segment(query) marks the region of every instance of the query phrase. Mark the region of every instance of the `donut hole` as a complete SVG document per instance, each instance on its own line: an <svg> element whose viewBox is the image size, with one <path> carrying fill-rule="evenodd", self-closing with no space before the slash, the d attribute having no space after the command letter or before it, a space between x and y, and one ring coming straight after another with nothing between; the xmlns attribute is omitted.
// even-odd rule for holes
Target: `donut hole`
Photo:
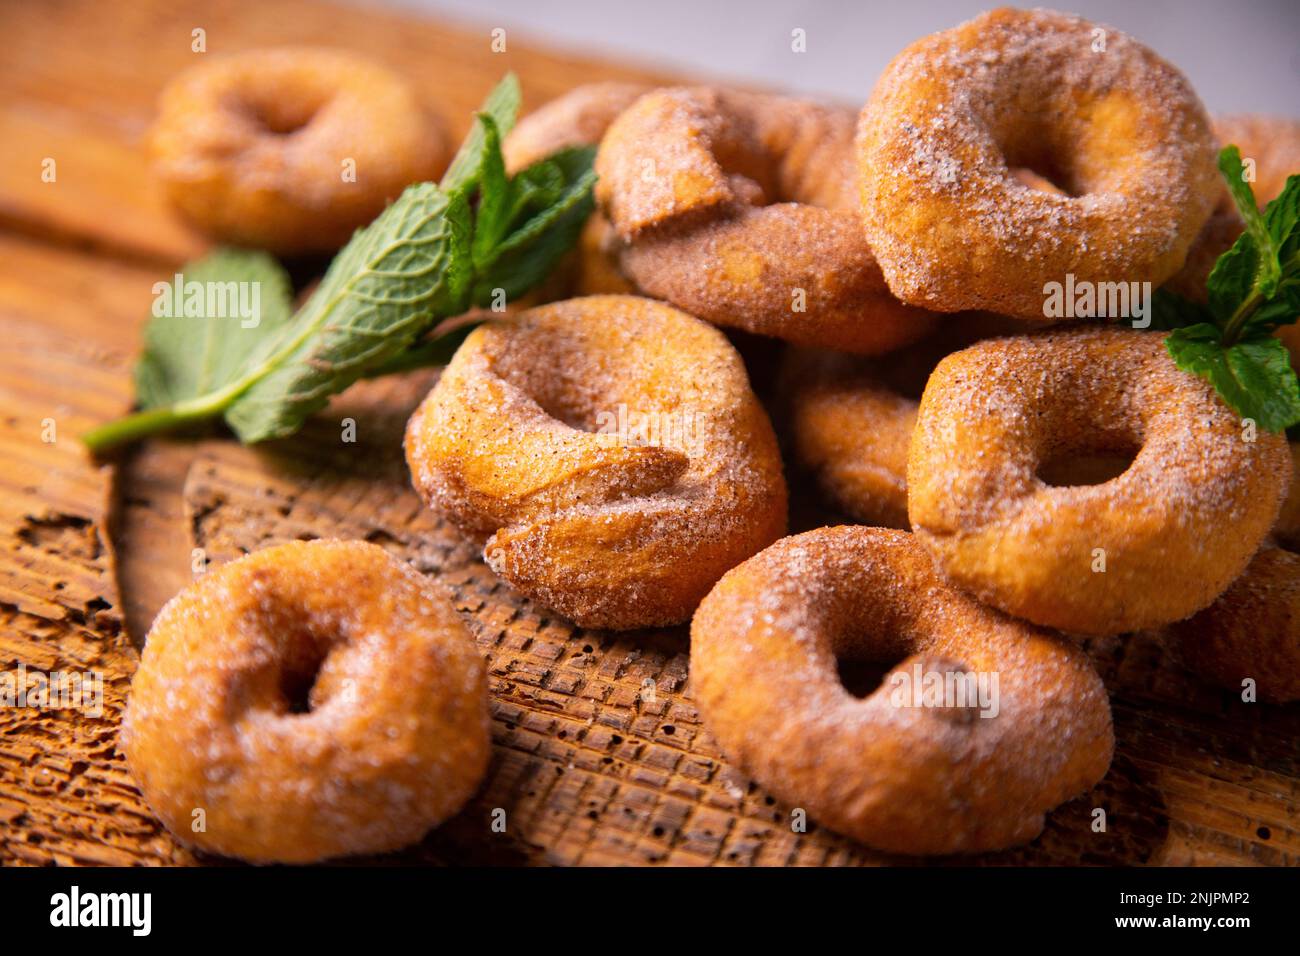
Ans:
<svg viewBox="0 0 1300 956"><path fill-rule="evenodd" d="M903 658L890 662L839 657L836 661L837 675L841 684L850 695L859 699L865 699L878 690L883 683L886 676Z"/></svg>
<svg viewBox="0 0 1300 956"><path fill-rule="evenodd" d="M308 126L320 111L324 101L311 97L299 97L277 96L273 97L247 96L239 103L240 111L250 120L259 131L273 137L285 137L293 135Z"/></svg>
<svg viewBox="0 0 1300 956"><path fill-rule="evenodd" d="M317 687L331 649L332 642L317 639L315 635L301 634L290 640L278 674L278 693L277 710L286 715L308 715L324 703L324 696Z"/></svg>
<svg viewBox="0 0 1300 956"><path fill-rule="evenodd" d="M1052 449L1043 457L1036 471L1039 480L1050 487L1077 487L1101 485L1120 477L1132 466L1140 449L1136 443L1124 439L1111 442L1100 442L1079 447L1060 447Z"/></svg>

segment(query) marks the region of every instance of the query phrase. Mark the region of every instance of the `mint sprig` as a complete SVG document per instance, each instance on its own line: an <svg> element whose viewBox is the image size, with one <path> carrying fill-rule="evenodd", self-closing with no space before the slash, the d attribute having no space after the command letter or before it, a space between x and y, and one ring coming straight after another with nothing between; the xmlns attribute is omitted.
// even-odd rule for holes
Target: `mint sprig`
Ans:
<svg viewBox="0 0 1300 956"><path fill-rule="evenodd" d="M471 130L440 184L414 184L339 252L313 295L295 313L285 272L264 252L220 250L183 268L181 288L169 286L160 302L185 302L185 289L229 291L194 308L156 310L144 331L145 348L135 373L139 412L89 431L82 440L94 453L188 424L222 418L242 442L249 444L292 434L315 412L358 379L446 361L470 328L463 324L444 337L435 331L441 320L520 295L545 278L574 243L593 206L593 150L564 150L508 177L499 144L514 122L520 102L518 80L508 74L487 98ZM254 318L229 306L251 291L259 307Z"/></svg>
<svg viewBox="0 0 1300 956"><path fill-rule="evenodd" d="M1229 406L1267 431L1280 432L1300 422L1300 382L1292 368L1287 348L1272 334L1278 327L1300 320L1300 175L1290 176L1282 193L1260 213L1237 147L1231 144L1220 152L1218 164L1246 227L1233 246L1218 259L1207 280L1207 305L1189 302L1162 290L1155 304L1154 326L1172 330L1164 344L1178 367L1207 379Z"/></svg>

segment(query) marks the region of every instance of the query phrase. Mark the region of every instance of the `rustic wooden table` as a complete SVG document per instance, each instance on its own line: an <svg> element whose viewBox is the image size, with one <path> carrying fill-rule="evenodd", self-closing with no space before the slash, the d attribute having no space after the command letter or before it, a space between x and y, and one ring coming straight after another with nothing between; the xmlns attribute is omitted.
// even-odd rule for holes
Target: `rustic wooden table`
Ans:
<svg viewBox="0 0 1300 956"><path fill-rule="evenodd" d="M343 45L374 55L409 77L459 138L484 94L508 68L518 72L530 108L584 81L664 78L583 58L556 55L508 39L507 53L492 53L489 34L388 13L293 0L85 2L0 6L0 341L0 670L101 672L106 690L102 715L34 708L0 708L0 864L184 864L204 861L172 839L146 808L115 745L140 638L161 603L191 580L191 551L200 547L217 562L276 541L323 536L363 538L383 545L450 584L490 665L495 756L485 786L467 809L416 847L383 862L502 863L852 864L897 862L818 828L792 833L789 810L728 766L701 725L689 695L685 628L619 635L579 630L530 604L493 578L471 548L421 507L408 485L398 443L403 421L431 381L424 373L353 388L293 439L250 451L222 438L152 442L109 464L89 460L75 436L130 407L130 371L154 282L206 247L165 208L139 149L161 84L192 61L191 31L205 29L209 54L286 42ZM1300 858L1300 709L1247 704L1196 683L1167 655L1157 634L1093 641L1089 648L1112 692L1119 747L1111 772L1094 792L1052 813L1044 835L1029 847L964 863L1295 864ZM345 416L358 421L359 443L340 446L337 423ZM1105 833L1091 827L1096 806L1108 811ZM489 826L495 808L507 811L504 834ZM57 177L43 181L51 158Z"/></svg>

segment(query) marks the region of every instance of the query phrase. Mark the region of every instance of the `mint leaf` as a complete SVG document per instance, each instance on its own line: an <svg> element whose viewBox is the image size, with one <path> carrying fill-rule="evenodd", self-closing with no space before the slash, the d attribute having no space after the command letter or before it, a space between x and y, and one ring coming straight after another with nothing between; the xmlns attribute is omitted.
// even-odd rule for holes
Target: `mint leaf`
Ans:
<svg viewBox="0 0 1300 956"><path fill-rule="evenodd" d="M1216 262L1207 279L1208 303L1219 326L1226 328L1232 321L1238 310L1254 294L1260 271L1260 252L1254 235L1249 231L1244 231L1235 242Z"/></svg>
<svg viewBox="0 0 1300 956"><path fill-rule="evenodd" d="M234 400L224 417L243 443L253 443L295 432L305 419L373 366L408 348L438 317L462 310L469 277L469 209L464 194L449 195L430 183L412 186L372 224L356 234L332 264L323 281L259 369L249 371L255 381Z"/></svg>
<svg viewBox="0 0 1300 956"><path fill-rule="evenodd" d="M490 114L483 113L477 118L482 130L485 149L479 171L479 199L475 213L472 257L476 270L480 269L509 226L512 185L507 175L500 147L501 139L496 122Z"/></svg>
<svg viewBox="0 0 1300 956"><path fill-rule="evenodd" d="M520 172L511 183L515 198L508 234L476 264L479 274L471 292L471 300L480 307L490 304L496 289L503 289L507 298L513 298L533 287L552 271L559 259L572 248L594 208L593 189L596 178L593 168L595 149L588 147L563 150Z"/></svg>
<svg viewBox="0 0 1300 956"><path fill-rule="evenodd" d="M1175 330L1165 340L1167 350L1179 368L1207 379L1228 405L1244 418L1251 418L1266 431L1277 432L1300 423L1300 383L1291 367L1289 353L1283 343L1275 337L1267 336L1240 341L1224 349L1216 326L1203 323Z"/></svg>
<svg viewBox="0 0 1300 956"><path fill-rule="evenodd" d="M171 282L156 284L153 317L146 326L144 350L134 372L139 405L149 410L199 396L234 379L257 351L288 322L293 313L290 282L282 267L267 253L222 248L186 266Z"/></svg>
<svg viewBox="0 0 1300 956"><path fill-rule="evenodd" d="M1300 231L1297 227L1300 222L1300 175L1290 175L1282 192L1268 204L1263 215L1265 224L1279 251L1279 260L1285 269L1286 263L1300 254Z"/></svg>
<svg viewBox="0 0 1300 956"><path fill-rule="evenodd" d="M1245 223L1246 230L1230 252L1243 245L1253 250L1249 260L1254 269L1254 284L1263 295L1271 297L1281 276L1278 260L1278 245L1259 210L1251 186L1244 178L1245 172L1238 147L1230 144L1222 150L1218 159L1218 165L1237 208ZM1208 286L1213 297L1215 285L1212 272ZM1214 271L1219 271L1217 263Z"/></svg>
<svg viewBox="0 0 1300 956"><path fill-rule="evenodd" d="M500 137L507 135L514 125L522 99L520 87L516 76L509 72L489 94L480 110L480 114L444 175L439 186L447 192L462 190L469 191L479 183L483 166L488 150L485 127L481 119L482 113L490 116Z"/></svg>
<svg viewBox="0 0 1300 956"><path fill-rule="evenodd" d="M259 320L239 329L196 311L185 321L168 316L155 317L146 328L146 349L136 376L142 411L102 426L81 437L93 452L186 424L223 416L242 442L251 443L289 435L333 396L360 378L445 362L474 323L474 315L458 319L473 302L489 302L498 287L517 297L544 278L575 241L592 208L594 150L564 150L508 179L500 149L500 137L513 124L519 101L518 83L510 74L491 93L441 187L428 183L414 185L340 251L314 294L296 314L291 314L288 280L270 257L257 253L224 253L192 265L191 274L209 283L254 283L266 292Z"/></svg>

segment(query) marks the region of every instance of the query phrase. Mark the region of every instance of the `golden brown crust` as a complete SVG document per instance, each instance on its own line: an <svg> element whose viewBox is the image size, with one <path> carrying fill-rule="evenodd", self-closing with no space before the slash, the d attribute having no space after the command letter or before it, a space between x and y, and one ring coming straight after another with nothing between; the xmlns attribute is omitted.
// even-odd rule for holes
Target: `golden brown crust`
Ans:
<svg viewBox="0 0 1300 956"><path fill-rule="evenodd" d="M934 366L946 355L987 337L1023 331L1025 324L986 312L955 315L925 340L878 360L819 350L790 350L782 370L779 391L786 407L793 454L801 467L809 471L826 498L845 514L868 525L908 529L906 479L908 451L921 393Z"/></svg>
<svg viewBox="0 0 1300 956"><path fill-rule="evenodd" d="M1240 692L1246 679L1253 679L1258 699L1283 704L1300 699L1300 556L1283 549L1266 545L1255 557L1240 578L1209 607L1187 620L1174 625L1168 630L1191 670L1213 683Z"/></svg>
<svg viewBox="0 0 1300 956"><path fill-rule="evenodd" d="M1171 623L1208 606L1242 571L1274 522L1291 478L1291 463L1284 437L1260 431L1253 435L1204 380L1178 369L1165 352L1162 335L1099 325L987 341L943 360L932 374L923 396L909 456L909 515L919 541L932 551L950 579L996 607L1039 624L1079 633L1110 634ZM1128 471L1102 484L1051 488L1039 476L1041 465L1065 454L1137 452Z"/></svg>
<svg viewBox="0 0 1300 956"><path fill-rule="evenodd" d="M345 243L356 229L367 224L410 183L434 179L448 162L448 144L441 128L421 106L407 83L383 66L350 53L329 49L288 47L253 51L208 59L178 75L162 92L159 116L150 135L150 155L172 201L186 218L219 241L268 249L279 254L333 251ZM355 170L355 181L345 181L345 162Z"/></svg>
<svg viewBox="0 0 1300 956"><path fill-rule="evenodd" d="M1081 19L1048 11L999 9L913 43L886 68L860 118L858 137L865 233L895 294L909 304L942 311L984 309L1044 322L1044 285L1074 276L1077 282L1149 281L1157 285L1176 273L1214 204L1217 176L1209 121L1184 76L1151 51L1118 31L1104 29L1105 51L1094 50L1098 27ZM1073 195L1059 196L1025 186L1011 171L1016 165L1047 171Z"/></svg>
<svg viewBox="0 0 1300 956"><path fill-rule="evenodd" d="M857 222L852 149L853 114L800 100L708 88L659 89L641 98L610 126L597 157L597 200L625 246L621 258L622 269L639 288L710 322L802 344L865 354L881 354L920 338L930 327L934 317L903 305L890 294Z"/></svg>
<svg viewBox="0 0 1300 956"><path fill-rule="evenodd" d="M514 587L583 626L623 629L683 622L721 574L783 533L786 517L786 491L772 427L752 391L738 355L718 330L664 304L628 296L592 296L529 310L510 323L481 327L469 336L407 428L406 453L416 491L468 533L485 538L488 564Z"/></svg>
<svg viewBox="0 0 1300 956"><path fill-rule="evenodd" d="M489 748L486 675L482 659L446 594L434 583L373 544L315 540L270 547L210 571L163 607L149 634L123 724L122 746L133 774L151 808L179 840L204 850L256 862L307 862L353 854L385 852L410 844L460 808L476 789L487 767ZM308 692L309 712L293 712L294 697Z"/></svg>
<svg viewBox="0 0 1300 956"><path fill-rule="evenodd" d="M917 854L990 851L1028 841L1040 832L1047 811L1092 787L1106 773L1113 751L1113 734L1106 690L1083 653L1067 641L986 608L938 579L928 555L903 531L837 526L783 539L728 573L701 604L692 624L691 688L709 728L726 752L767 789L831 828L886 851ZM917 667L926 673L983 675L992 694L975 706L915 706L903 692ZM849 693L837 677L837 657L895 664L879 689L862 700Z"/></svg>

